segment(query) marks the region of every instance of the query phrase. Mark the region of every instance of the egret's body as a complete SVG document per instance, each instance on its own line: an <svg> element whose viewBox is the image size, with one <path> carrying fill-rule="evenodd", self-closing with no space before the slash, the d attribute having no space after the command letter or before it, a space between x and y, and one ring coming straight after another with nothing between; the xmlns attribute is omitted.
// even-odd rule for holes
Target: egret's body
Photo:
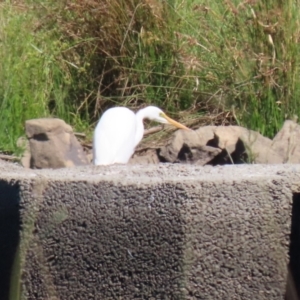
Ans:
<svg viewBox="0 0 300 300"><path fill-rule="evenodd" d="M187 127L173 120L164 114L163 111L156 107L152 106L139 110L136 114L128 108L120 107L111 108L104 113L97 125L94 133L93 142L93 160L95 165L106 165L118 163L127 163L133 154L136 147L142 139L144 131L144 126L143 121L145 118L166 124L172 124L179 128L188 129Z"/></svg>

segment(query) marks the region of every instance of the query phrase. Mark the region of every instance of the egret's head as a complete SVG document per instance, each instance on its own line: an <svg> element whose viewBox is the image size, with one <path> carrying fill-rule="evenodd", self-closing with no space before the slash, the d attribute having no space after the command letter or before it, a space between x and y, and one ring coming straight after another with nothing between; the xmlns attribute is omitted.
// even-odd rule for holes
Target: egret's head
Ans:
<svg viewBox="0 0 300 300"><path fill-rule="evenodd" d="M174 120L166 115L162 110L157 107L153 106L150 106L145 109L147 109L147 113L146 118L164 124L169 124L181 129L184 129L191 130L188 128L184 125Z"/></svg>

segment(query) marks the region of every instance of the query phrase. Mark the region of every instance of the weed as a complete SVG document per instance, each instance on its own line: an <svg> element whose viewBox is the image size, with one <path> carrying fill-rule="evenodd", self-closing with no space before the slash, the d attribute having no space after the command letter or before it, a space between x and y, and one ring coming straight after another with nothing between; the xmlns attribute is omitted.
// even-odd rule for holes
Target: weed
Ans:
<svg viewBox="0 0 300 300"><path fill-rule="evenodd" d="M24 123L26 119L47 116L60 117L70 124L78 131L84 131L90 136L96 122L104 110L111 106L124 105L134 109L150 104L159 106L188 124L220 124L237 123L271 137L277 132L285 119L299 115L298 99L300 95L299 68L299 25L298 0L239 1L235 0L222 1L186 0L181 1L137 0L104 0L60 1L56 0L7 1L0 6L0 55L6 58L0 61L0 93L1 151L16 151L15 140L24 133Z"/></svg>

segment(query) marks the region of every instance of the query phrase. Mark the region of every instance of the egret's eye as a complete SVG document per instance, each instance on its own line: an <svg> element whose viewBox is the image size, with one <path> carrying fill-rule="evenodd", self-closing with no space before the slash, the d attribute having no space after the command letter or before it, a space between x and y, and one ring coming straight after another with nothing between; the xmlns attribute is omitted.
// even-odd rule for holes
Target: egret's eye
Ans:
<svg viewBox="0 0 300 300"><path fill-rule="evenodd" d="M160 111L159 116L163 118L165 117L165 114L162 112L161 113Z"/></svg>

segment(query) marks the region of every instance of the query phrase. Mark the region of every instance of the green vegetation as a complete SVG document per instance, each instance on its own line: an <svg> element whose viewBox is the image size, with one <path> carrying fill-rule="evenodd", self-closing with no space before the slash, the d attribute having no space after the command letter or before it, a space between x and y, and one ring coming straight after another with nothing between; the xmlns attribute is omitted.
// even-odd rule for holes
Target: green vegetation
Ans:
<svg viewBox="0 0 300 300"><path fill-rule="evenodd" d="M237 123L272 137L278 130L285 119L300 115L298 100L300 93L299 46L299 0L236 1L170 0L163 1L157 0L19 0L0 2L0 107L0 142L0 151L16 152L16 139L24 133L24 123L26 119L48 116L59 117L72 125L76 131L84 131L89 137L101 113L108 107L118 104L137 109L146 104L156 104L188 125L211 123L220 124Z"/></svg>

